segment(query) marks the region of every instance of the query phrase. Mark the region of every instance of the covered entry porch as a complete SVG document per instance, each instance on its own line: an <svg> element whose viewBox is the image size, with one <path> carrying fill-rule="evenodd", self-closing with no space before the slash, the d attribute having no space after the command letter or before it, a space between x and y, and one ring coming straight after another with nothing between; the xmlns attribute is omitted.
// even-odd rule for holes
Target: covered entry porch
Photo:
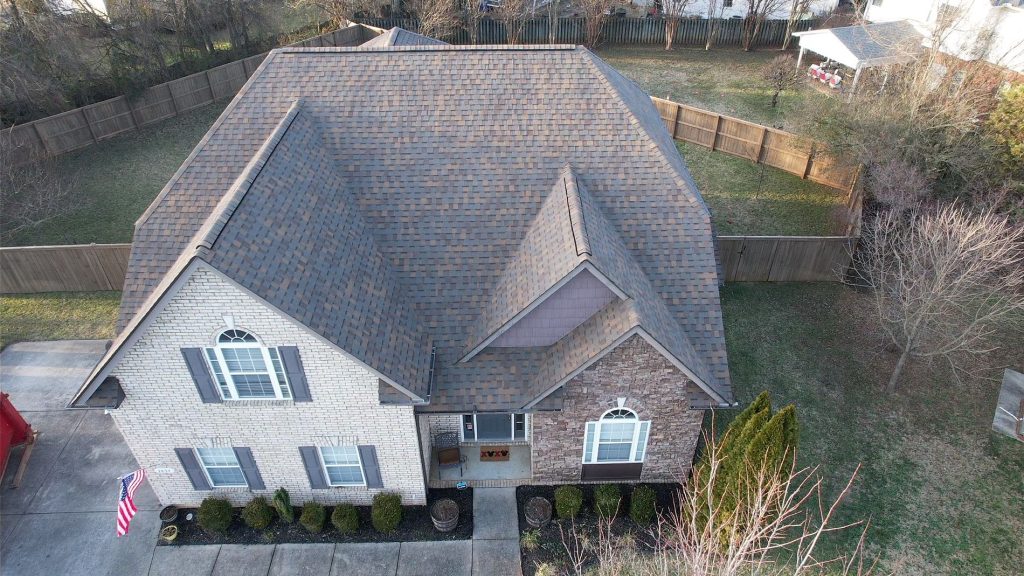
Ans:
<svg viewBox="0 0 1024 576"><path fill-rule="evenodd" d="M419 416L429 488L453 487L463 481L474 487L495 487L514 486L529 483L532 476L529 415L521 413L477 413L473 414L432 414Z"/></svg>

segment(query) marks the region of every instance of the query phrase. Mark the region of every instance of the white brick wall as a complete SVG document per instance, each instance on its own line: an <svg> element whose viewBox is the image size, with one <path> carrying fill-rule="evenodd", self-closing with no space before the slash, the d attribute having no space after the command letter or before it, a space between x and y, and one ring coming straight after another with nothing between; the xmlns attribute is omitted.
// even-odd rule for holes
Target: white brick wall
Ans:
<svg viewBox="0 0 1024 576"><path fill-rule="evenodd" d="M298 450L301 445L367 444L376 446L385 491L398 491L407 504L425 504L425 485L420 458L415 416L410 406L380 406L376 376L286 316L270 308L207 267L199 267L114 369L127 395L113 417L140 465L148 469L152 485L162 504L196 505L208 495L226 496L236 505L244 504L255 494L247 489L216 489L212 492L194 491L174 452L174 448L212 445L250 447L268 489L257 493L270 496L277 487L286 487L296 505L312 499L324 503L349 502L366 505L379 490L360 488L336 488L312 491ZM179 349L208 346L225 326L224 316L232 316L235 327L251 331L268 346L295 345L299 349L313 401L305 404L288 401L241 401L212 404L202 403Z"/></svg>

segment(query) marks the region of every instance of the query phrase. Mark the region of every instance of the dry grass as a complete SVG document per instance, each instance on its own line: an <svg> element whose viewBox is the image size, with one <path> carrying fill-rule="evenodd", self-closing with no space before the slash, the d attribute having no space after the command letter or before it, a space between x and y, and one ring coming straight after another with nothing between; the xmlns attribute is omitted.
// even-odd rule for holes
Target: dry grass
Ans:
<svg viewBox="0 0 1024 576"><path fill-rule="evenodd" d="M7 295L0 297L0 349L13 342L67 339L112 339L120 300L120 292L94 292L90 293L51 293Z"/></svg>

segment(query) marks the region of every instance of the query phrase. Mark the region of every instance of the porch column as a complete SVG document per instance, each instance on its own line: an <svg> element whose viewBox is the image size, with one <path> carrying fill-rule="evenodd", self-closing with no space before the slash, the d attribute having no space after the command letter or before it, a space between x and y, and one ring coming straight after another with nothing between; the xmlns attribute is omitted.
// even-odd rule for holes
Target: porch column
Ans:
<svg viewBox="0 0 1024 576"><path fill-rule="evenodd" d="M801 65L802 59L806 50L806 48L801 46L799 51L798 58L796 64L796 72L799 73L801 69Z"/></svg>
<svg viewBox="0 0 1024 576"><path fill-rule="evenodd" d="M863 69L862 65L859 62L857 68L855 69L855 73L851 87L850 93L851 97L855 91L858 84L861 73Z"/></svg>

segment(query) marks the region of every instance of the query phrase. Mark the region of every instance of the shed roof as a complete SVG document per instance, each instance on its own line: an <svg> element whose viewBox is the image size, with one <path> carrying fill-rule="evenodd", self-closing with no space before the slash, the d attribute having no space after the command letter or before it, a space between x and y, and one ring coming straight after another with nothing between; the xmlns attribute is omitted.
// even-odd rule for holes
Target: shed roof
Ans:
<svg viewBox="0 0 1024 576"><path fill-rule="evenodd" d="M911 61L920 50L922 36L915 26L907 21L890 22L797 32L792 35L798 37L800 47L814 52L851 68L870 67Z"/></svg>

